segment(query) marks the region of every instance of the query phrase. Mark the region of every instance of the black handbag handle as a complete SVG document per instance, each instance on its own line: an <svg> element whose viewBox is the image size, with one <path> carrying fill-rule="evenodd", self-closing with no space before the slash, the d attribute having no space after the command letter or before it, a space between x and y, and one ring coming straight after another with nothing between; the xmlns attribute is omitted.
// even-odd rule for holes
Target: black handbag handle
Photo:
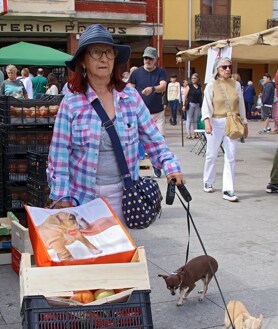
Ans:
<svg viewBox="0 0 278 329"><path fill-rule="evenodd" d="M134 186L126 161L120 141L119 137L115 128L113 121L109 118L107 114L103 108L98 98L95 99L95 100L91 102L91 104L100 118L104 127L106 130L110 138L113 145L119 168L120 171L124 181L124 187L126 188L130 188Z"/></svg>

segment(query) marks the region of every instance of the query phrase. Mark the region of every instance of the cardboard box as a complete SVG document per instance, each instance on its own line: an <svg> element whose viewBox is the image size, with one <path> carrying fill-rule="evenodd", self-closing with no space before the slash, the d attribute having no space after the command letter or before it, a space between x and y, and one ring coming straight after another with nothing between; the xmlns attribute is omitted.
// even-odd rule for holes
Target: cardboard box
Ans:
<svg viewBox="0 0 278 329"><path fill-rule="evenodd" d="M48 297L72 296L73 291L86 290L109 289L121 289L132 288L140 290L150 290L150 284L145 251L143 247L138 247L130 263L117 263L105 264L83 265L43 267L31 267L31 254L24 253L22 254L20 270L20 301L22 302L24 296L41 295Z"/></svg>

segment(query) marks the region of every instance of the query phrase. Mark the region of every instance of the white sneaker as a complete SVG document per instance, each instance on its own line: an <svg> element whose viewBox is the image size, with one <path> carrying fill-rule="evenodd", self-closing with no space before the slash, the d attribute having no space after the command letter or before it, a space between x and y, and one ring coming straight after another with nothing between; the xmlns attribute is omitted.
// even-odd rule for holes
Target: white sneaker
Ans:
<svg viewBox="0 0 278 329"><path fill-rule="evenodd" d="M214 192L213 187L211 184L205 183L204 187L203 191L204 189L204 192L210 193Z"/></svg>
<svg viewBox="0 0 278 329"><path fill-rule="evenodd" d="M235 195L233 191L224 191L223 194L223 199L226 200L233 202L237 202L238 201L238 197Z"/></svg>

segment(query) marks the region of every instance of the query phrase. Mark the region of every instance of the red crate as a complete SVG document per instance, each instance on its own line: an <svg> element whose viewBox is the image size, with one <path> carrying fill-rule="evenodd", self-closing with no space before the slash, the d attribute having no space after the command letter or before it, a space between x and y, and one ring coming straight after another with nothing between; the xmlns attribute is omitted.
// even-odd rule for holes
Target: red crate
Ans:
<svg viewBox="0 0 278 329"><path fill-rule="evenodd" d="M16 248L12 246L11 248L12 264L12 269L13 269L15 273L19 274L21 258L21 253Z"/></svg>

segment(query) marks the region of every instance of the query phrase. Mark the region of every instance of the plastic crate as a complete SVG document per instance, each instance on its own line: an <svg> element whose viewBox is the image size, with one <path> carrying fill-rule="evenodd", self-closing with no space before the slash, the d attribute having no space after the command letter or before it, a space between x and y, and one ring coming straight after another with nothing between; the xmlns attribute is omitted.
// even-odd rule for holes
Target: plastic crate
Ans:
<svg viewBox="0 0 278 329"><path fill-rule="evenodd" d="M48 153L41 153L29 152L27 153L28 165L28 177L32 179L37 181L46 182L47 178L46 177L46 170L48 162Z"/></svg>
<svg viewBox="0 0 278 329"><path fill-rule="evenodd" d="M24 208L24 204L27 204L27 187L25 182L25 185L18 185L15 183L11 184L6 184L6 188L4 200L5 207L10 210L16 208Z"/></svg>
<svg viewBox="0 0 278 329"><path fill-rule="evenodd" d="M22 155L18 156L14 154L9 154L5 153L3 157L4 176L6 181L27 181L28 173L28 162L26 158L26 155Z"/></svg>
<svg viewBox="0 0 278 329"><path fill-rule="evenodd" d="M29 205L42 208L50 206L50 204L54 201L50 199L49 200L50 189L47 183L47 182L42 183L34 180L28 177L27 182L27 201Z"/></svg>
<svg viewBox="0 0 278 329"><path fill-rule="evenodd" d="M21 313L22 319L23 329L82 329L114 328L129 329L153 329L153 324L151 312L150 294L150 290L136 290L131 293L126 303L116 303L98 305L80 306L52 306L44 296L27 296L23 298Z"/></svg>
<svg viewBox="0 0 278 329"><path fill-rule="evenodd" d="M58 111L59 105L64 95L58 95L39 99L17 99L13 97L9 96L0 96L0 123L4 124L15 125L49 124L53 124Z"/></svg>
<svg viewBox="0 0 278 329"><path fill-rule="evenodd" d="M39 128L31 129L33 128L26 129L22 128L14 129L10 129L6 126L2 131L2 140L3 152L13 154L26 153L29 151L47 153L49 149L50 141L51 143L52 133L53 127L49 127L44 129Z"/></svg>

